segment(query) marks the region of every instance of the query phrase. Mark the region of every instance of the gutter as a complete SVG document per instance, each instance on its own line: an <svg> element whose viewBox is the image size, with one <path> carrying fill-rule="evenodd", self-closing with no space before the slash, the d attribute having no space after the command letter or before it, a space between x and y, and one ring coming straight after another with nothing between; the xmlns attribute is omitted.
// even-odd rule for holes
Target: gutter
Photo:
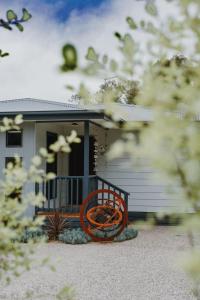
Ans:
<svg viewBox="0 0 200 300"><path fill-rule="evenodd" d="M76 121L80 120L101 119L105 119L105 115L103 111L96 112L91 110L71 110L67 111L62 110L58 111L35 111L29 112L31 111L12 112L0 112L0 120L1 120L5 117L13 118L14 117L19 114L23 114L23 119L29 121L53 121L78 120Z"/></svg>

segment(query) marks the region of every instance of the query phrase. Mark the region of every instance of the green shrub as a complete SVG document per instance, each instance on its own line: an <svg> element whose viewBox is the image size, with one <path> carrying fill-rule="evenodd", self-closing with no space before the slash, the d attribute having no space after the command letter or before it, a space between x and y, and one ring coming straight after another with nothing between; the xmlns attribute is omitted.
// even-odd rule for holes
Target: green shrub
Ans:
<svg viewBox="0 0 200 300"><path fill-rule="evenodd" d="M67 244L85 244L92 241L91 237L90 237L85 233L83 232L81 228L76 228L78 229L68 229L64 231L64 233L59 235L59 240ZM132 239L136 237L138 233L137 230L136 230L131 227L128 227L124 229L124 230L121 234L114 239L114 242L121 242L123 241ZM106 233L106 234L101 231L97 231L96 234L96 236L101 237L105 237L103 236L109 237L109 232Z"/></svg>
<svg viewBox="0 0 200 300"><path fill-rule="evenodd" d="M138 231L132 227L129 227L125 228L119 236L115 237L114 241L117 242L121 242L127 240L133 239L133 238L137 237L138 233Z"/></svg>
<svg viewBox="0 0 200 300"><path fill-rule="evenodd" d="M76 228L78 229L68 229L64 231L64 233L59 235L59 240L67 244L85 244L92 240L91 239L87 234L83 232L81 228Z"/></svg>
<svg viewBox="0 0 200 300"><path fill-rule="evenodd" d="M36 229L38 230L31 230L29 229L25 230L23 235L20 240L23 243L27 243L31 240L35 242L41 240L39 239L44 238L48 239L47 236L44 231L40 228Z"/></svg>

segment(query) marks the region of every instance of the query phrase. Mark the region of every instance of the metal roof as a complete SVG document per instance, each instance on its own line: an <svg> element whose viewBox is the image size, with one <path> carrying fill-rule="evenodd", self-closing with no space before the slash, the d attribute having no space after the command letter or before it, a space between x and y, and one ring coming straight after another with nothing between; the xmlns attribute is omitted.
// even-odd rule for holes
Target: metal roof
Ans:
<svg viewBox="0 0 200 300"><path fill-rule="evenodd" d="M1 100L0 101L0 112L13 112L30 111L28 112L35 111L46 111L65 110L63 111L70 110L87 110L85 109L79 105L68 103L54 101L44 100L29 98L23 98L21 99Z"/></svg>
<svg viewBox="0 0 200 300"><path fill-rule="evenodd" d="M104 119L105 115L102 109L92 109L84 107L78 104L65 103L61 102L28 98L21 98L23 99L0 100L0 119L6 116L9 117L13 117L20 113L23 117L24 120L33 121L56 121L75 120L79 120Z"/></svg>
<svg viewBox="0 0 200 300"><path fill-rule="evenodd" d="M20 113L23 115L24 120L47 121L78 120L105 119L105 112L104 114L105 106L102 104L96 104L84 106L83 105L53 101L36 99L30 98L21 98L23 99L0 100L0 118L3 118L5 116L12 117ZM137 105L113 103L110 107L111 111L115 112L121 120L132 121L153 121L153 115L151 110ZM107 105L105 109L108 109Z"/></svg>

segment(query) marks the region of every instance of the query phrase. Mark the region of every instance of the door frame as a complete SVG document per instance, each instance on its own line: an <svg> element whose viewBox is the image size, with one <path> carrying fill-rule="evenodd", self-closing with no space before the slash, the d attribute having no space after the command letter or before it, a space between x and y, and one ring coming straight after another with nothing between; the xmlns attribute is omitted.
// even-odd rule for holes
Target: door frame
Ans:
<svg viewBox="0 0 200 300"><path fill-rule="evenodd" d="M53 180L51 180L47 182L46 187L46 197L47 199L50 198L49 201L52 198L57 196L57 186L53 187L54 183ZM54 161L55 162L51 163L46 162L46 173L49 172L48 169L48 164L50 167L53 166L55 163L55 170L50 170L50 172L52 172L56 174L57 177L58 169L58 156L56 152L54 159ZM48 135L54 136L55 137L55 141L57 141L58 137L58 134L54 132L46 131L46 150L47 148L48 152L52 152L50 148L49 150L49 147L51 144L48 145Z"/></svg>

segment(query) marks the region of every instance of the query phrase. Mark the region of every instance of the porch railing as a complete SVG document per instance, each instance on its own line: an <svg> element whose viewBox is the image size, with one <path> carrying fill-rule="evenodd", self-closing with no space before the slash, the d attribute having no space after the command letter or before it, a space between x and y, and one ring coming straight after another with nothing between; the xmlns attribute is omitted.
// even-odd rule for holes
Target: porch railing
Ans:
<svg viewBox="0 0 200 300"><path fill-rule="evenodd" d="M41 183L42 184L36 184L36 194L40 192L46 197L46 201L44 202L42 207L35 207L36 213L40 211L43 212L59 211L64 212L79 212L82 202L84 198L83 191L83 176L59 176L54 179L50 181ZM89 193L97 189L106 189L111 190L119 194L126 203L128 208L128 199L129 193L115 185L104 179L98 176L89 176ZM106 196L103 192L101 196L102 198L107 197L108 199L112 199L112 195L108 194Z"/></svg>
<svg viewBox="0 0 200 300"><path fill-rule="evenodd" d="M111 190L115 192L120 195L125 202L128 209L128 199L129 193L126 191L117 186L106 180L101 177L97 176L95 176L96 186L96 188L101 189L106 189ZM113 197L109 194L107 196L109 200L111 198L109 197ZM102 198L104 198L104 194L102 192Z"/></svg>

